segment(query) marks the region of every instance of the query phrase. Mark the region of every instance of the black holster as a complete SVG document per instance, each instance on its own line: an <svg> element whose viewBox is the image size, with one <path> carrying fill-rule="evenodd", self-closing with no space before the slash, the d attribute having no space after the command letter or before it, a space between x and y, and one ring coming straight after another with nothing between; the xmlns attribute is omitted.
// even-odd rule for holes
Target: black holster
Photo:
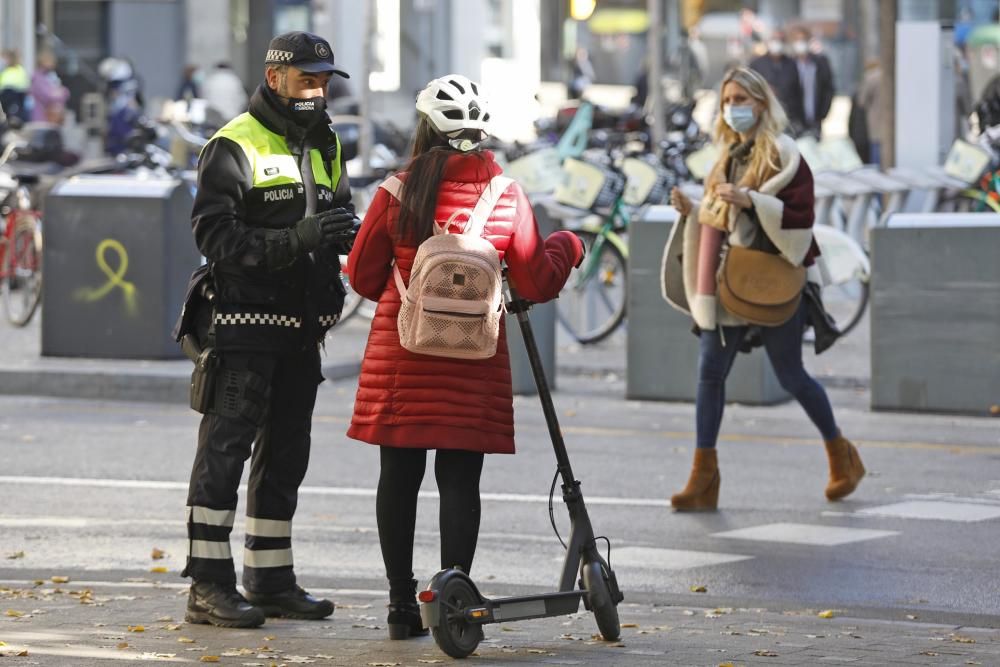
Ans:
<svg viewBox="0 0 1000 667"><path fill-rule="evenodd" d="M195 411L202 414L208 413L213 407L215 400L216 379L219 371L218 357L215 349L210 347L202 350L195 360L195 367L192 373L190 389L190 407Z"/></svg>

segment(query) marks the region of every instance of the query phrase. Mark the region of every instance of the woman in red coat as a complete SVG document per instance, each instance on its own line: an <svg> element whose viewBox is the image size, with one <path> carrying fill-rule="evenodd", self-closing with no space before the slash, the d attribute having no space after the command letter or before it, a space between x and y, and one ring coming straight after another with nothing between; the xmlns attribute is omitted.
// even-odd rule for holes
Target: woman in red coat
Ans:
<svg viewBox="0 0 1000 667"><path fill-rule="evenodd" d="M491 152L478 148L488 135L489 111L477 84L457 74L434 80L417 96L419 117L411 163L398 177L404 182L399 200L380 188L370 206L351 253L348 269L352 286L361 296L379 301L364 356L349 437L380 446L381 469L376 507L381 548L391 591L388 618L390 639L424 634L416 601L412 562L417 496L424 474L427 450L435 449L435 472L440 498L441 567L471 570L480 522L479 482L485 453L514 453L513 403L509 357L502 325L496 356L478 361L413 354L400 345L396 319L402 301L393 276L393 262L407 284L418 244L432 235L433 222L450 220L455 211L473 208L491 179L502 172ZM573 269L583 258L583 244L572 232L560 231L541 239L529 202L517 183L506 188L483 231L508 266L510 279L526 299L540 303L556 297ZM452 231L461 231L466 215L452 223Z"/></svg>

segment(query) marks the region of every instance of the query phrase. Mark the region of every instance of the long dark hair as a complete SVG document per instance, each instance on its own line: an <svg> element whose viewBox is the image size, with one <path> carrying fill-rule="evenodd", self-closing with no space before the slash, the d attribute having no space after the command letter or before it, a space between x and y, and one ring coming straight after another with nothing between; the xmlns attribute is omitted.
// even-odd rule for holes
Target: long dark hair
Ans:
<svg viewBox="0 0 1000 667"><path fill-rule="evenodd" d="M397 238L402 244L417 245L433 234L439 187L448 159L461 152L451 147L446 139L437 132L425 116L421 116L415 129L411 159L406 168L408 175L401 192L400 211L397 222ZM468 138L478 142L481 138L479 130L465 130L453 138ZM467 154L476 156L485 163L486 159L480 150Z"/></svg>

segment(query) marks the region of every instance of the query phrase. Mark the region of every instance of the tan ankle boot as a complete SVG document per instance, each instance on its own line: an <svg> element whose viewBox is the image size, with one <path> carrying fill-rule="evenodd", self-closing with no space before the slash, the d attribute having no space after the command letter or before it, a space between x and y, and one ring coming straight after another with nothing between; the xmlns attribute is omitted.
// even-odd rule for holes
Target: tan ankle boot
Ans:
<svg viewBox="0 0 1000 667"><path fill-rule="evenodd" d="M671 506L678 511L717 510L718 497L721 480L717 462L717 454L715 448L696 448L693 466L690 477L684 490L671 497Z"/></svg>
<svg viewBox="0 0 1000 667"><path fill-rule="evenodd" d="M830 501L842 499L854 491L860 481L865 475L866 471L855 446L848 440L842 436L838 436L835 440L825 441L830 467L830 479L825 491L826 496Z"/></svg>

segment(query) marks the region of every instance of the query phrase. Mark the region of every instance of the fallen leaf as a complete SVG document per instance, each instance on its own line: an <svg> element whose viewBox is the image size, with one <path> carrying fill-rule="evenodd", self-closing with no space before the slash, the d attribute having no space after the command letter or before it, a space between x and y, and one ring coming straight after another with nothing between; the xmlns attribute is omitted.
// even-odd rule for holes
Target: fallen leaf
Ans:
<svg viewBox="0 0 1000 667"><path fill-rule="evenodd" d="M690 585L690 591L696 593L707 593L707 587L703 585Z"/></svg>
<svg viewBox="0 0 1000 667"><path fill-rule="evenodd" d="M622 628L638 628L640 624L634 623L623 623L619 626Z"/></svg>
<svg viewBox="0 0 1000 667"><path fill-rule="evenodd" d="M397 667L402 663L394 662L370 662L366 664L370 667Z"/></svg>
<svg viewBox="0 0 1000 667"><path fill-rule="evenodd" d="M23 559L25 556L25 551L18 551L9 554L5 557L8 559Z"/></svg>
<svg viewBox="0 0 1000 667"><path fill-rule="evenodd" d="M29 656L29 653L27 649L24 649L16 654L17 657L25 657Z"/></svg>
<svg viewBox="0 0 1000 667"><path fill-rule="evenodd" d="M827 619L834 618L834 610L825 610L818 613L817 617Z"/></svg>
<svg viewBox="0 0 1000 667"><path fill-rule="evenodd" d="M734 667L733 663L729 662L724 662L726 663L721 663L717 666L720 667Z"/></svg>
<svg viewBox="0 0 1000 667"><path fill-rule="evenodd" d="M155 573L168 573L169 571L167 567L163 566L155 566L150 568L150 572Z"/></svg>
<svg viewBox="0 0 1000 667"><path fill-rule="evenodd" d="M1000 416L1000 405L999 405L993 404L995 405L991 405L989 409L989 413L994 416Z"/></svg>
<svg viewBox="0 0 1000 667"><path fill-rule="evenodd" d="M195 640L193 639L181 636L182 637L178 637L177 641L180 643L186 643L191 644L195 643Z"/></svg>
<svg viewBox="0 0 1000 667"><path fill-rule="evenodd" d="M25 613L17 610L11 609L6 609L5 616L16 618L20 618L26 615Z"/></svg>
<svg viewBox="0 0 1000 667"><path fill-rule="evenodd" d="M117 644L116 648L120 650L127 649L130 645L126 642L121 642Z"/></svg>
<svg viewBox="0 0 1000 667"><path fill-rule="evenodd" d="M910 614L907 614L906 617L909 620L917 620L918 618L918 616Z"/></svg>
<svg viewBox="0 0 1000 667"><path fill-rule="evenodd" d="M45 584L45 580L37 579L32 582L36 586L41 586Z"/></svg>
<svg viewBox="0 0 1000 667"><path fill-rule="evenodd" d="M433 659L418 659L417 663L426 664L438 664L443 662L443 660Z"/></svg>
<svg viewBox="0 0 1000 667"><path fill-rule="evenodd" d="M932 657L940 655L936 652L932 651L923 651L922 650L921 655L932 656Z"/></svg>
<svg viewBox="0 0 1000 667"><path fill-rule="evenodd" d="M200 662L208 663L212 663L219 662L220 660L219 656L211 655L205 655L200 657Z"/></svg>
<svg viewBox="0 0 1000 667"><path fill-rule="evenodd" d="M691 610L685 610L681 613L686 616L694 616L695 614L695 612Z"/></svg>
<svg viewBox="0 0 1000 667"><path fill-rule="evenodd" d="M164 558L166 554L164 551L158 548L154 547L151 552L151 559L155 560L159 560Z"/></svg>
<svg viewBox="0 0 1000 667"><path fill-rule="evenodd" d="M764 657L776 657L779 655L773 651L767 650L756 650L753 655Z"/></svg>
<svg viewBox="0 0 1000 667"><path fill-rule="evenodd" d="M954 635L956 636L952 636L951 641L958 643L964 643L971 644L976 643L976 639L969 637L960 636Z"/></svg>
<svg viewBox="0 0 1000 667"><path fill-rule="evenodd" d="M52 582L58 584L64 584L69 582L70 578L67 576L52 576L51 579Z"/></svg>
<svg viewBox="0 0 1000 667"><path fill-rule="evenodd" d="M165 630L172 631L176 631L180 629L181 625L182 624L169 624L164 627Z"/></svg>
<svg viewBox="0 0 1000 667"><path fill-rule="evenodd" d="M622 648L626 647L626 645L622 642L618 642L616 643L610 644L611 647Z"/></svg>
<svg viewBox="0 0 1000 667"><path fill-rule="evenodd" d="M129 625L131 626L127 626L127 631L135 633L141 633L145 631L145 627L142 625L133 625L135 626Z"/></svg>
<svg viewBox="0 0 1000 667"><path fill-rule="evenodd" d="M555 654L545 650L539 649L527 649L527 653L531 654L548 655L555 655Z"/></svg>

